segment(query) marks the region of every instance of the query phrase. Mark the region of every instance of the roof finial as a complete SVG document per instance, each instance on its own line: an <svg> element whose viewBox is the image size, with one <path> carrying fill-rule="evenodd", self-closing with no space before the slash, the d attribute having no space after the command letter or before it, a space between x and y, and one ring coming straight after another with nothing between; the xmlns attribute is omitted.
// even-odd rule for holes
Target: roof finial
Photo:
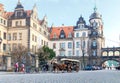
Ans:
<svg viewBox="0 0 120 83"><path fill-rule="evenodd" d="M94 8L94 12L98 11L97 10L96 4L96 0L94 0L95 4Z"/></svg>
<svg viewBox="0 0 120 83"><path fill-rule="evenodd" d="M79 16L82 17L82 14Z"/></svg>
<svg viewBox="0 0 120 83"><path fill-rule="evenodd" d="M18 4L20 4L20 0L18 0Z"/></svg>

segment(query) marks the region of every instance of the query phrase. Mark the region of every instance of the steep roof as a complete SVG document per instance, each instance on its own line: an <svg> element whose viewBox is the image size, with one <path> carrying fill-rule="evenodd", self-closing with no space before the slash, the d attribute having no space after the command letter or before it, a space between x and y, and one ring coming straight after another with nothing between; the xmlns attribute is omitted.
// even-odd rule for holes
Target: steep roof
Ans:
<svg viewBox="0 0 120 83"><path fill-rule="evenodd" d="M3 17L5 17L7 19L13 15L15 13L13 12L8 12L4 13ZM29 17L32 11L33 10L27 10L24 12L28 15L26 16Z"/></svg>
<svg viewBox="0 0 120 83"><path fill-rule="evenodd" d="M61 26L57 27L52 27L52 30L50 35L50 39L54 38L55 33L58 39L59 38L61 30L64 30L66 38L68 38L69 33L72 33L73 36L73 30L74 26Z"/></svg>

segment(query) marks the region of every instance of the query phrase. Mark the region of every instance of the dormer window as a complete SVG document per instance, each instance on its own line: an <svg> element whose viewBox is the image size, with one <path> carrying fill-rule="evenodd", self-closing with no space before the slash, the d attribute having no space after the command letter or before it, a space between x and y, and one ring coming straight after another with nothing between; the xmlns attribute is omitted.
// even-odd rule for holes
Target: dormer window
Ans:
<svg viewBox="0 0 120 83"><path fill-rule="evenodd" d="M65 38L65 35L64 30L61 30L60 34L60 38Z"/></svg>
<svg viewBox="0 0 120 83"><path fill-rule="evenodd" d="M57 38L56 34L55 32L53 38Z"/></svg>
<svg viewBox="0 0 120 83"><path fill-rule="evenodd" d="M68 38L72 38L72 33L70 32L69 31Z"/></svg>
<svg viewBox="0 0 120 83"><path fill-rule="evenodd" d="M21 10L17 11L16 10L15 15L16 17L20 17L23 16L23 11Z"/></svg>
<svg viewBox="0 0 120 83"><path fill-rule="evenodd" d="M84 24L78 24L78 28L81 28L79 29L84 28Z"/></svg>
<svg viewBox="0 0 120 83"><path fill-rule="evenodd" d="M61 34L60 37L63 38L65 37L64 34Z"/></svg>

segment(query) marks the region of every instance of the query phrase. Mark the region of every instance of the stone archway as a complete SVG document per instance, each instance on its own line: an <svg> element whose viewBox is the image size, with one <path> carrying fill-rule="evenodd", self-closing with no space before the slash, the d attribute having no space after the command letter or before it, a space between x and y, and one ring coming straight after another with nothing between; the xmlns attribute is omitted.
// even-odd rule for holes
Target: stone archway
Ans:
<svg viewBox="0 0 120 83"><path fill-rule="evenodd" d="M102 67L105 69L110 69L114 70L115 68L119 66L119 61L111 59L109 59L102 62Z"/></svg>

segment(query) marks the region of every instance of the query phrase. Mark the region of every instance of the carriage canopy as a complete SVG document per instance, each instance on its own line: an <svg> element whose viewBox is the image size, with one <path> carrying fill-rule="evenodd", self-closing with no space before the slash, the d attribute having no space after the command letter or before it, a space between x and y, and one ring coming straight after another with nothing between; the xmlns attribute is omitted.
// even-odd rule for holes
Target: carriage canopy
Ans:
<svg viewBox="0 0 120 83"><path fill-rule="evenodd" d="M61 61L66 61L75 62L79 63L81 61L74 59L62 58Z"/></svg>

